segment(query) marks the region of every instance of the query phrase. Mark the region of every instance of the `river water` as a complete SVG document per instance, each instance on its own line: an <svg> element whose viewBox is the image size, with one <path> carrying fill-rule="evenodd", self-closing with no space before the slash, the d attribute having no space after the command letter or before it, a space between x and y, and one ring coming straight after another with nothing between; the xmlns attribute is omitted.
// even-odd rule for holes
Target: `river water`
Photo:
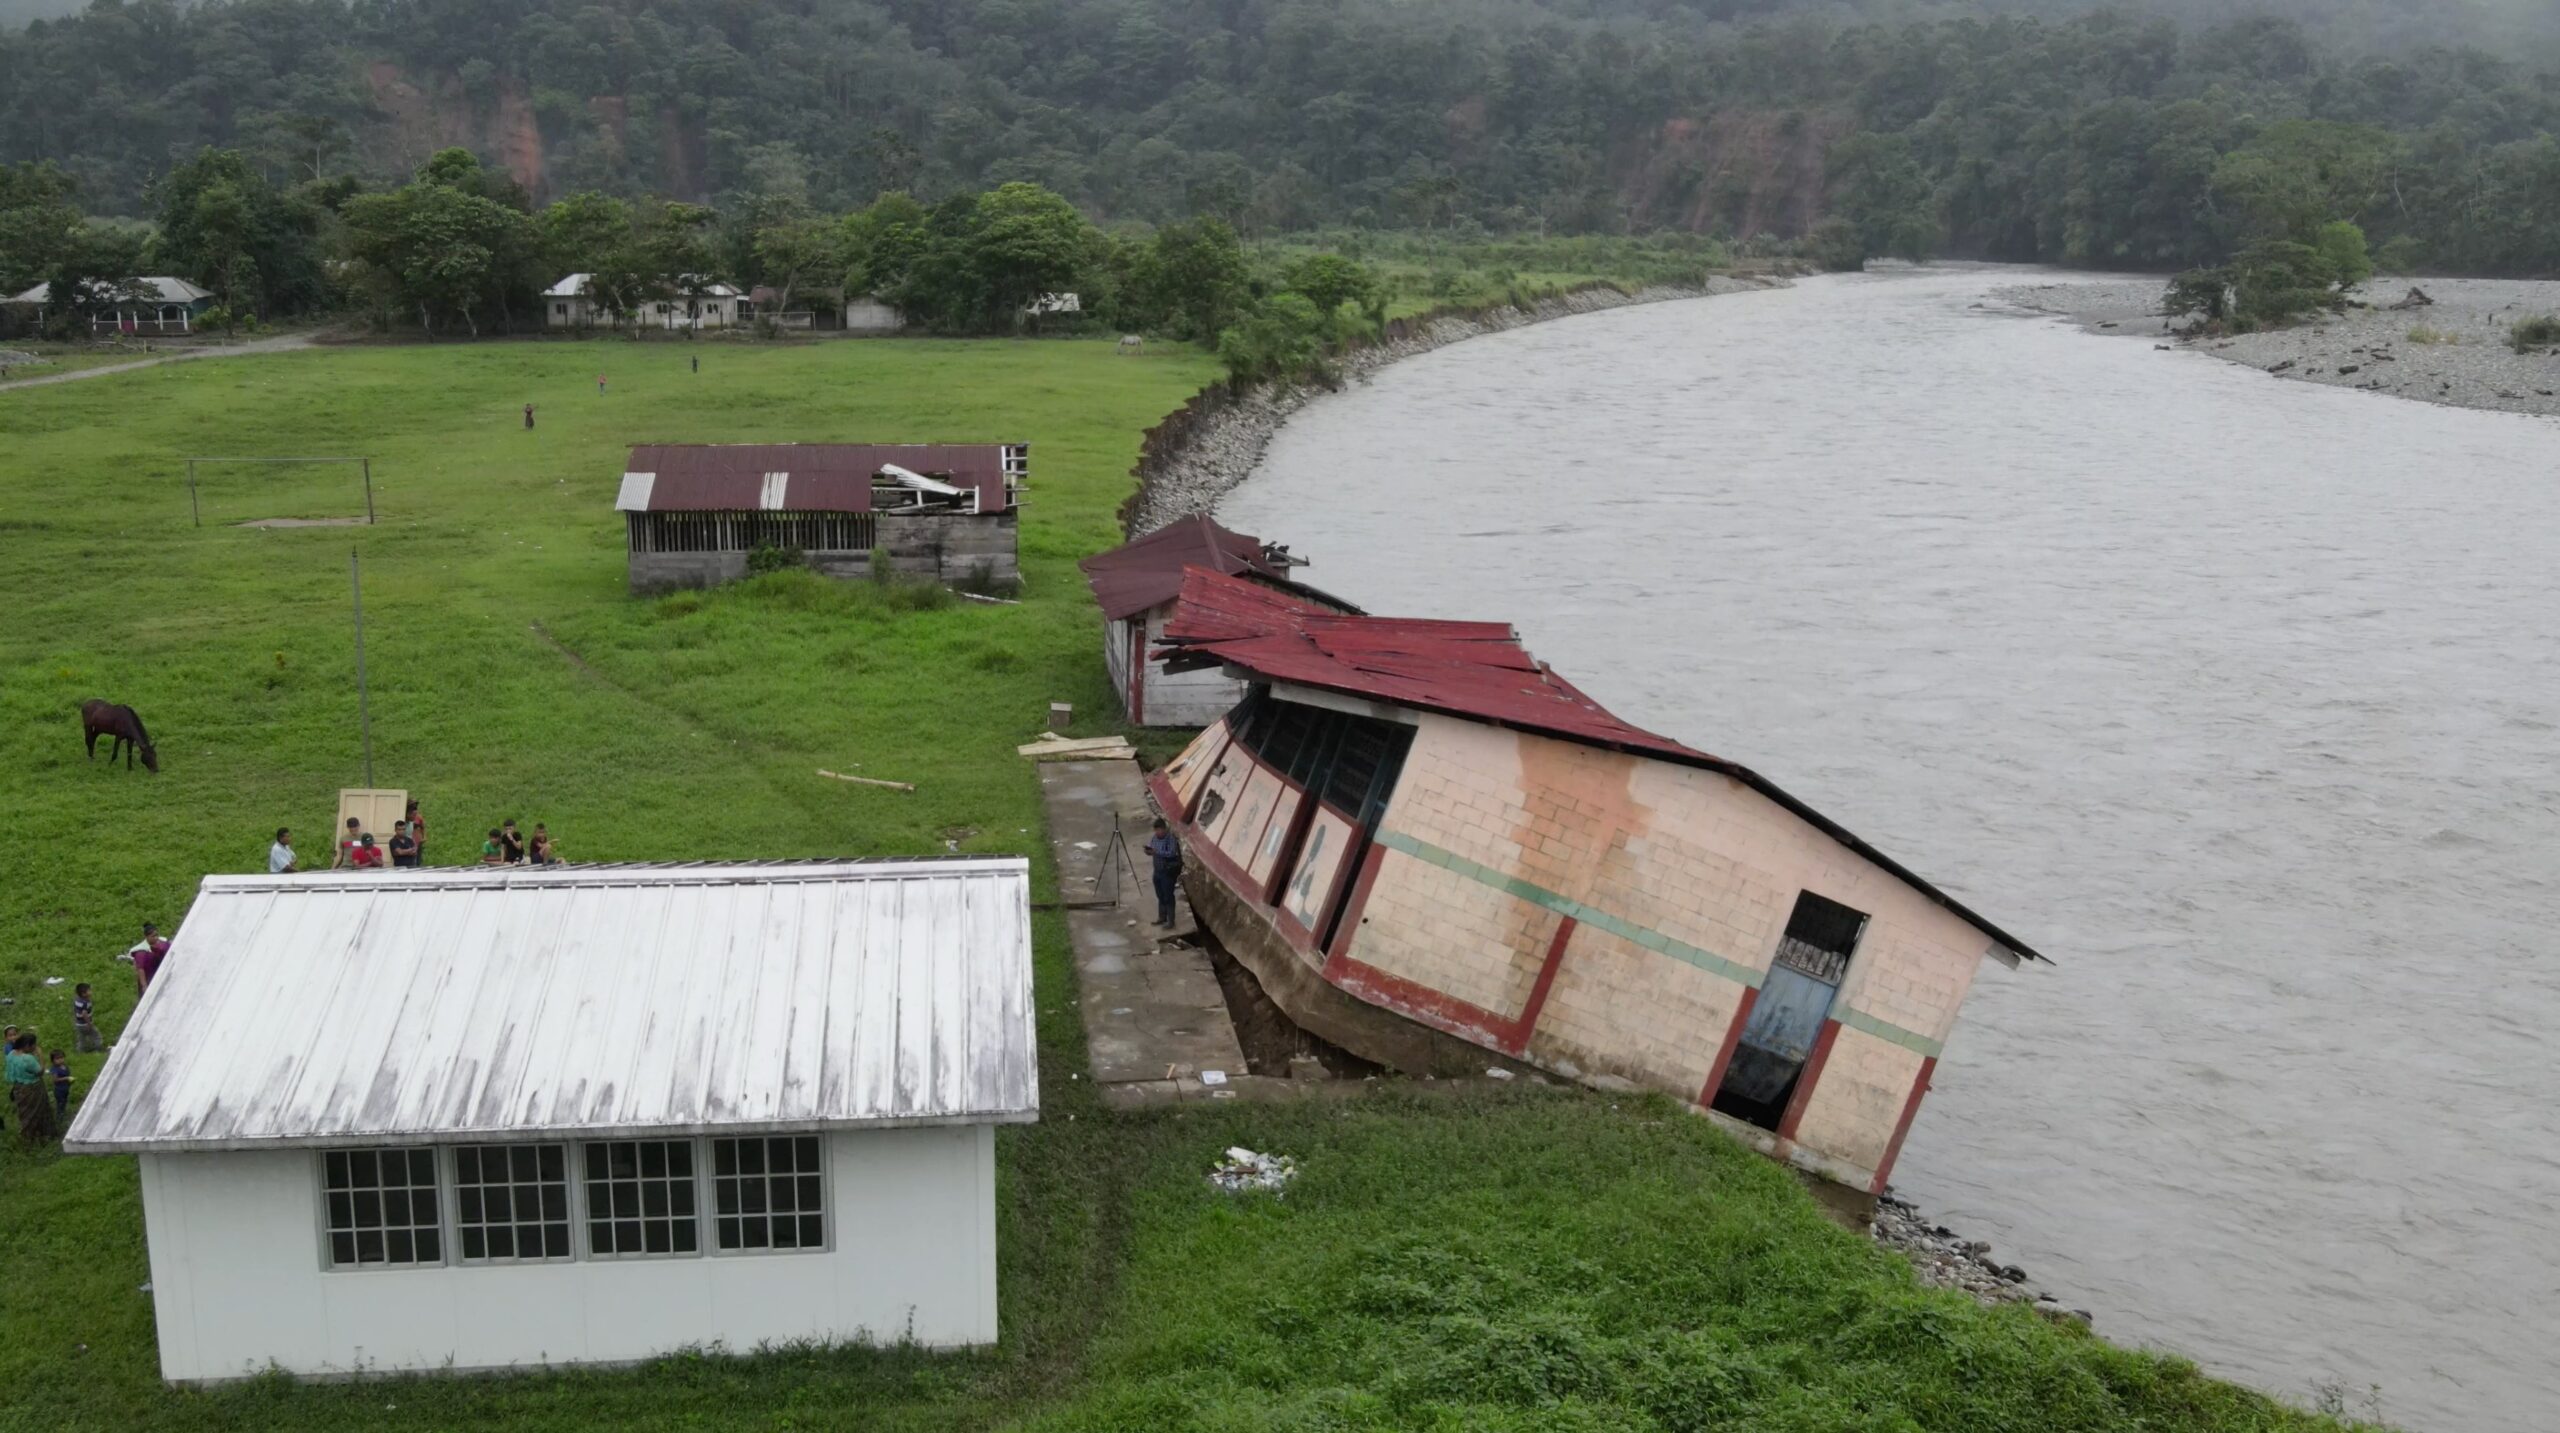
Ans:
<svg viewBox="0 0 2560 1433"><path fill-rule="evenodd" d="M1383 613L1509 619L1533 649L1623 716L1757 768L2054 957L2056 968L1984 968L1895 1174L1898 1189L2130 1343L2165 1348L2297 1402L2330 1383L2411 1428L2521 1430L2560 1427L2560 966L2550 934L2560 873L2560 424L2317 387L2006 311L1991 295L2018 271L1965 269L1813 280L1793 289L1611 311L1468 341L1400 364L1294 418L1220 518L1314 558L1308 579Z"/></svg>

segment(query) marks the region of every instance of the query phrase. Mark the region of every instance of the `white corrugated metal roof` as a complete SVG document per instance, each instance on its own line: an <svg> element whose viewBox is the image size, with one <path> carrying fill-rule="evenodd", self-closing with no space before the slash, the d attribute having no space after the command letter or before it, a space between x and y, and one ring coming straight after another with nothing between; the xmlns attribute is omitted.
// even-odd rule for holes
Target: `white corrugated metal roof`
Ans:
<svg viewBox="0 0 2560 1433"><path fill-rule="evenodd" d="M790 1131L870 1125L1026 1122L1038 1111L1026 861L976 859L634 868L484 869L206 879L161 971L81 1108L65 1146L75 1152L141 1152L647 1132Z"/></svg>
<svg viewBox="0 0 2560 1433"><path fill-rule="evenodd" d="M183 279L171 276L142 276L128 281L135 292L129 302L154 301L172 303L189 303L211 297L211 292ZM37 284L25 291L6 300L10 303L50 304L51 281Z"/></svg>

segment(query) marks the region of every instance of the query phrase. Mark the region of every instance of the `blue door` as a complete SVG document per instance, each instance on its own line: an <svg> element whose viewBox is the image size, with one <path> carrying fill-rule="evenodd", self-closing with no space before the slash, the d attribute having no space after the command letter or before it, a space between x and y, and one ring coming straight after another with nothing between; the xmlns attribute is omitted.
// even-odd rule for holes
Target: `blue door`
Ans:
<svg viewBox="0 0 2560 1433"><path fill-rule="evenodd" d="M1838 987L1836 979L1828 982L1785 963L1774 965L1758 993L1719 1092L1754 1105L1781 1105L1814 1047Z"/></svg>

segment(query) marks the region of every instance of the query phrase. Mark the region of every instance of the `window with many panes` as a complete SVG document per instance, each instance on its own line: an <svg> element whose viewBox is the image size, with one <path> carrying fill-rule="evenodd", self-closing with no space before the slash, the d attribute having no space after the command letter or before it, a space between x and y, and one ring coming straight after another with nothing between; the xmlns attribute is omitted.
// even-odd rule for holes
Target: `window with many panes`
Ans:
<svg viewBox="0 0 2560 1433"><path fill-rule="evenodd" d="M607 1141L586 1143L583 1150L588 1254L603 1257L691 1255L699 1252L694 1153L691 1141Z"/></svg>
<svg viewBox="0 0 2560 1433"><path fill-rule="evenodd" d="M565 1146L555 1144L460 1146L454 1152L454 1236L460 1257L465 1263L560 1260L574 1257Z"/></svg>
<svg viewBox="0 0 2560 1433"><path fill-rule="evenodd" d="M334 1268L392 1267L442 1263L443 1255L435 1154L427 1149L325 1150L322 1161L329 1263Z"/></svg>
<svg viewBox="0 0 2560 1433"><path fill-rule="evenodd" d="M712 1140L714 1211L717 1247L724 1251L818 1249L825 1241L820 1139L812 1135L795 1136L716 1139Z"/></svg>

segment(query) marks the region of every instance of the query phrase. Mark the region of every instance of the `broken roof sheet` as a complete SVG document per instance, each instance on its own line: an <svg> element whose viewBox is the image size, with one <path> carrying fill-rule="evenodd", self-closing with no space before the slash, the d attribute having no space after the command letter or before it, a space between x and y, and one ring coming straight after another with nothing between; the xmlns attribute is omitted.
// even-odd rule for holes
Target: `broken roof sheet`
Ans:
<svg viewBox="0 0 2560 1433"><path fill-rule="evenodd" d="M1182 591L1184 571L1196 567L1224 574L1255 573L1285 582L1288 568L1267 560L1261 539L1230 530L1204 515L1182 519L1112 550L1082 560L1079 564L1108 620L1118 621L1175 599Z"/></svg>
<svg viewBox="0 0 2560 1433"><path fill-rule="evenodd" d="M862 512L872 510L872 479L890 463L978 491L980 512L999 512L1009 506L1006 457L1021 445L995 444L669 444L637 445L630 452L616 506L621 511L812 511Z"/></svg>
<svg viewBox="0 0 2560 1433"><path fill-rule="evenodd" d="M1340 613L1267 585L1194 568L1186 573L1176 610L1164 627L1162 655L1175 666L1223 665L1256 680L1307 687L1501 725L1718 771L1758 791L1977 927L2017 957L2045 958L1749 768L1624 722L1527 652L1508 624L1385 617Z"/></svg>
<svg viewBox="0 0 2560 1433"><path fill-rule="evenodd" d="M66 1146L76 1152L143 1152L648 1133L788 1132L864 1126L1028 1121L1037 1114L1026 861L977 859L640 868L501 868L209 878L173 940L171 957L127 1027L75 1120Z"/></svg>

